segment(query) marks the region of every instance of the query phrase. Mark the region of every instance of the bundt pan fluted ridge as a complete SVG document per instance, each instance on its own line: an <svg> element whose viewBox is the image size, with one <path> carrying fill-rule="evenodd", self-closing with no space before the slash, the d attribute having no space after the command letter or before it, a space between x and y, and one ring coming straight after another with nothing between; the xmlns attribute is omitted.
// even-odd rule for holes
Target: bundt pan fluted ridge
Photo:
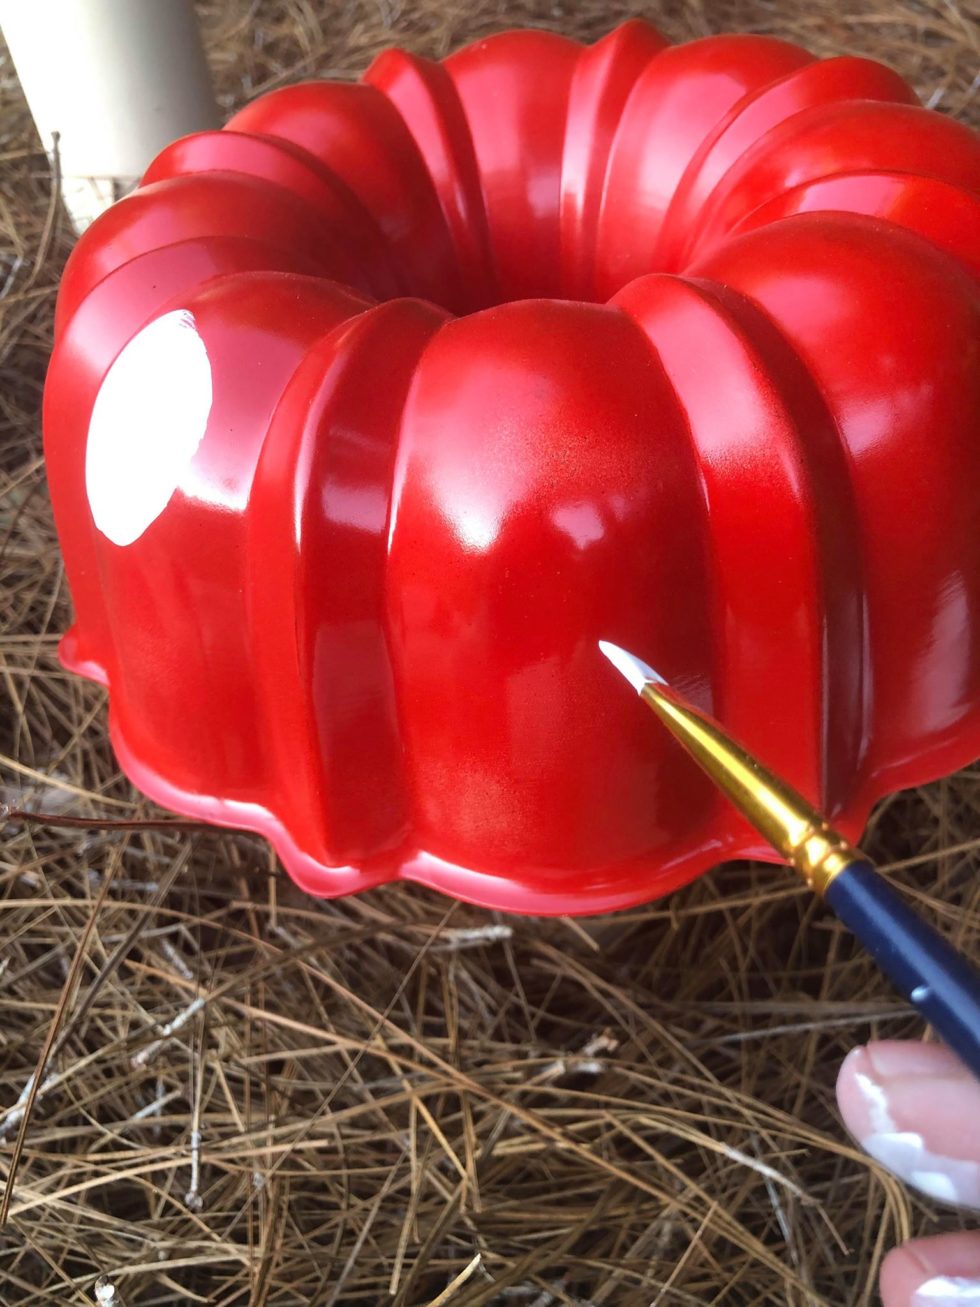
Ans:
<svg viewBox="0 0 980 1307"><path fill-rule="evenodd" d="M732 856L771 856L634 699L596 649L601 637L634 649L856 837L878 797L947 773L980 755L980 143L966 127L923 108L895 73L860 57L817 60L792 44L757 36L713 37L673 47L637 20L588 47L543 31L501 33L437 63L392 50L356 84L304 83L264 95L216 131L177 141L156 159L137 191L110 209L79 241L63 277L44 413L48 475L77 621L61 645L65 665L110 687L111 737L124 770L147 795L180 812L266 834L301 887L329 896L404 877L491 907L541 913L596 912L652 899Z"/></svg>

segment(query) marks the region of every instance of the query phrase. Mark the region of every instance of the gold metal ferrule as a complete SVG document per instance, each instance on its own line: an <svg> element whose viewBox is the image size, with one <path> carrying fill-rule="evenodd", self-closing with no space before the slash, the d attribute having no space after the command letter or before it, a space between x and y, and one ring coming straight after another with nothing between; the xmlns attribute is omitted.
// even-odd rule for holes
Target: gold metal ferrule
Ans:
<svg viewBox="0 0 980 1307"><path fill-rule="evenodd" d="M794 866L810 888L822 896L835 876L847 866L861 859L861 854L830 826L806 800L728 736L717 723L688 704L667 685L647 681L639 694L749 822Z"/></svg>

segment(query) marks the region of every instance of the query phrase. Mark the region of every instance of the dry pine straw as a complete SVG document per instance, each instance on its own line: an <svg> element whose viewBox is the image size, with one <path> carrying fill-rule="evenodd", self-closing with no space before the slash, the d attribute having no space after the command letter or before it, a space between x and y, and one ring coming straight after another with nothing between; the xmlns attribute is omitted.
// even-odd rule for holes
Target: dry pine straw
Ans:
<svg viewBox="0 0 980 1307"><path fill-rule="evenodd" d="M71 1304L100 1300L117 1304L621 1304L855 1304L868 1302L881 1253L895 1240L956 1225L957 1218L907 1194L850 1146L833 1111L833 1079L845 1050L868 1037L922 1033L845 934L778 871L729 866L649 908L584 922L492 918L417 890L394 888L335 903L316 903L293 891L259 839L231 834L7 824L1 855L0 1166L8 1176L26 1090L45 1046L51 1046L0 1241L0 1301ZM160 817L120 776L106 743L103 695L58 669L54 645L70 614L42 471L39 411L56 282L70 242L9 61L0 65L0 587L0 778L7 803L74 816ZM201 7L204 33L224 108L305 74L352 77L391 42L439 57L468 38L526 23L593 38L632 13L643 12L675 39L738 28L796 38L823 55L847 50L892 62L938 109L977 121L978 11L954 0L899 0L842 10L837 0L553 4L537 0L477 4L216 0ZM889 801L875 814L869 848L942 926L965 946L977 945L980 770Z"/></svg>

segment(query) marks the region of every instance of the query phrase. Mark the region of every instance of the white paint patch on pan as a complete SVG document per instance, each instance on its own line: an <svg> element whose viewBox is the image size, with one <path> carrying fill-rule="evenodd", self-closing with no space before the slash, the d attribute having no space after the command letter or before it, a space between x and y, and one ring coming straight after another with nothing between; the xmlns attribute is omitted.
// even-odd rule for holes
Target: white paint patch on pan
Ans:
<svg viewBox="0 0 980 1307"><path fill-rule="evenodd" d="M191 312L176 309L154 320L128 342L109 369L93 406L88 435L85 474L88 499L97 528L116 545L127 546L136 541L167 507L204 435L213 400L211 365Z"/></svg>

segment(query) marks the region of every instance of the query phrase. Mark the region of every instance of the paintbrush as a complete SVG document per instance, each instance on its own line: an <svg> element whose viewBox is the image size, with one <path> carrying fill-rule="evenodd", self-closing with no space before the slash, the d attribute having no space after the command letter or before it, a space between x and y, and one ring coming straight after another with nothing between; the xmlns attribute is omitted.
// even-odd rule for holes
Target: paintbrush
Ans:
<svg viewBox="0 0 980 1307"><path fill-rule="evenodd" d="M911 908L867 858L839 834L814 807L731 738L713 719L691 706L650 667L620 647L601 640L599 648L694 759L752 825L770 842L873 955L882 972L980 1079L980 972Z"/></svg>

